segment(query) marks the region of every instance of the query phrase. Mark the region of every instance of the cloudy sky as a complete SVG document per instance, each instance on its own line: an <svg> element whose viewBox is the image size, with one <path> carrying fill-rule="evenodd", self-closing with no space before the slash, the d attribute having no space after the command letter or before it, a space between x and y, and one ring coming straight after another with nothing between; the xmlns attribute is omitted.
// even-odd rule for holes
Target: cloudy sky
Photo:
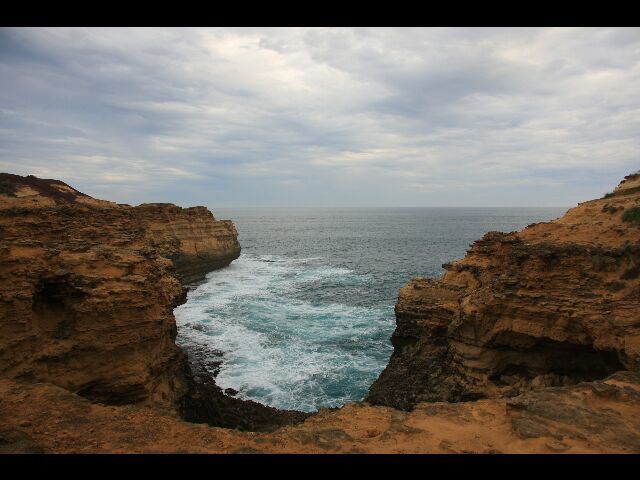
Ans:
<svg viewBox="0 0 640 480"><path fill-rule="evenodd" d="M93 196L131 204L153 201L220 206L569 206L609 191L624 175L640 168L640 29L535 29L344 28L227 29L1 28L0 33L0 171L60 179Z"/></svg>

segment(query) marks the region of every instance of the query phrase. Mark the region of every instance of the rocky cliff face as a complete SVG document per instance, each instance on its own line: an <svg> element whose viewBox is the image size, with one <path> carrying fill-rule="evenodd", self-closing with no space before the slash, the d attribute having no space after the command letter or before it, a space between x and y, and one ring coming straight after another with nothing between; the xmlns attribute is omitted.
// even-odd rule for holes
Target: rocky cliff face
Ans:
<svg viewBox="0 0 640 480"><path fill-rule="evenodd" d="M207 272L226 266L239 256L241 251L235 226L231 220L216 220L210 211L204 207L181 208L171 204L143 204L133 209L135 215L145 231L145 237L161 255L171 260L182 283L190 283L203 279Z"/></svg>
<svg viewBox="0 0 640 480"><path fill-rule="evenodd" d="M640 175L629 175L614 191L603 198L582 203L556 221L532 225L520 232L504 233L490 232L474 244L463 259L444 265L446 272L439 280L417 278L401 289L396 308L397 326L392 338L394 350L388 366L371 388L367 399L370 403L408 409L423 401L459 401L517 395L531 389L552 386L565 386L603 378L619 370L640 371Z"/></svg>
<svg viewBox="0 0 640 480"><path fill-rule="evenodd" d="M310 415L281 411L225 396L210 378L197 381L185 356L174 344L176 329L172 309L186 298L182 281L192 281L239 252L232 224L215 220L205 208L184 209L164 204L131 207L93 199L58 181L0 174L0 452L212 452L377 453L472 452L476 453L640 452L640 175L630 176L605 198L581 204L556 221L534 225L514 234L491 232L474 244L465 258L445 266L446 272L440 280L415 279L402 289L396 307L397 327L392 339L395 349L388 366L371 388L367 401Z"/></svg>
<svg viewBox="0 0 640 480"><path fill-rule="evenodd" d="M298 412L283 412L257 403L226 397L213 379L194 374L186 355L174 342L177 332L173 309L187 299L184 284L202 279L207 272L227 265L241 254L236 229L230 220L217 221L205 207L181 208L171 204L145 204L135 207L94 199L59 181L0 173L0 376L24 382L46 382L63 388L94 402L115 405L144 403L175 411L188 420L235 428L262 430L301 420L308 415Z"/></svg>
<svg viewBox="0 0 640 480"><path fill-rule="evenodd" d="M167 203L132 207L94 199L59 181L0 174L0 376L11 378L52 383L92 400L112 404L121 404L142 401L170 403L183 396L187 387L184 376L186 361L182 352L175 346L176 326L172 311L186 296L180 280L191 281L202 277L209 270L226 265L240 254L236 229L230 221L217 221L205 207L183 209Z"/></svg>

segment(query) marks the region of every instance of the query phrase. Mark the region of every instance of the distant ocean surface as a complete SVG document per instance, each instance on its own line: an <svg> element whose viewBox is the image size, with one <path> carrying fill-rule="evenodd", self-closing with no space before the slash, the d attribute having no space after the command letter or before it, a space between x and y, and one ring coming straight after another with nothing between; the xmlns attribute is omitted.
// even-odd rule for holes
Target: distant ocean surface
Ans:
<svg viewBox="0 0 640 480"><path fill-rule="evenodd" d="M238 230L243 254L228 267L208 274L206 281L190 291L186 303L175 309L178 326L178 344L188 346L188 351L212 361L223 360L215 382L221 387L238 390L238 398L249 399L279 408L314 411L322 407L335 407L364 398L370 386L387 364L392 349L390 338L395 326L394 307L400 287L416 276L439 277L443 272L441 265L463 256L472 242L491 230L510 232L536 222L547 221L561 216L567 209L563 208L297 208L213 209L216 219L233 219Z"/></svg>

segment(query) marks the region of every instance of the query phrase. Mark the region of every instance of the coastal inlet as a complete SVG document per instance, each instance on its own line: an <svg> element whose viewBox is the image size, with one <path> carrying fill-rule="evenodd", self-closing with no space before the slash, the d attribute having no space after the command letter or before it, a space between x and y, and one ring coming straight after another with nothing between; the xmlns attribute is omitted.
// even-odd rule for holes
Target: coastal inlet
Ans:
<svg viewBox="0 0 640 480"><path fill-rule="evenodd" d="M470 209L450 208L324 209L216 209L218 216L232 219L238 228L243 254L228 267L208 273L205 281L190 289L187 302L174 310L178 327L177 343L187 351L192 361L215 375L217 385L239 398L254 400L273 407L311 412L323 407L337 407L365 398L369 388L387 364L392 351L390 337L395 327L394 306L399 288L413 276L440 276L442 264L462 256L472 241L488 230L514 231L534 222L550 220L564 213L562 208L532 208Z"/></svg>

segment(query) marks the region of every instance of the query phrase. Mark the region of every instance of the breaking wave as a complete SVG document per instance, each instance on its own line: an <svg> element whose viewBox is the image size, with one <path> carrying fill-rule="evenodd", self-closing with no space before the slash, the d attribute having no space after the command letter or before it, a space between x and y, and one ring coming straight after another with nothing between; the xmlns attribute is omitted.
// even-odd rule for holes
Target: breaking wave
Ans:
<svg viewBox="0 0 640 480"><path fill-rule="evenodd" d="M179 330L178 344L197 347L203 364L216 364L215 359L223 361L215 379L219 387L236 389L238 398L250 399L279 408L314 411L322 407L336 407L364 397L369 387L385 366L392 349L389 340L394 324L392 307L368 307L323 301L323 295L313 295L313 289L355 286L373 281L370 276L355 273L348 269L323 265L318 258L290 259L281 256L244 254L227 268L209 273L205 282L188 292L188 301L174 310Z"/></svg>

